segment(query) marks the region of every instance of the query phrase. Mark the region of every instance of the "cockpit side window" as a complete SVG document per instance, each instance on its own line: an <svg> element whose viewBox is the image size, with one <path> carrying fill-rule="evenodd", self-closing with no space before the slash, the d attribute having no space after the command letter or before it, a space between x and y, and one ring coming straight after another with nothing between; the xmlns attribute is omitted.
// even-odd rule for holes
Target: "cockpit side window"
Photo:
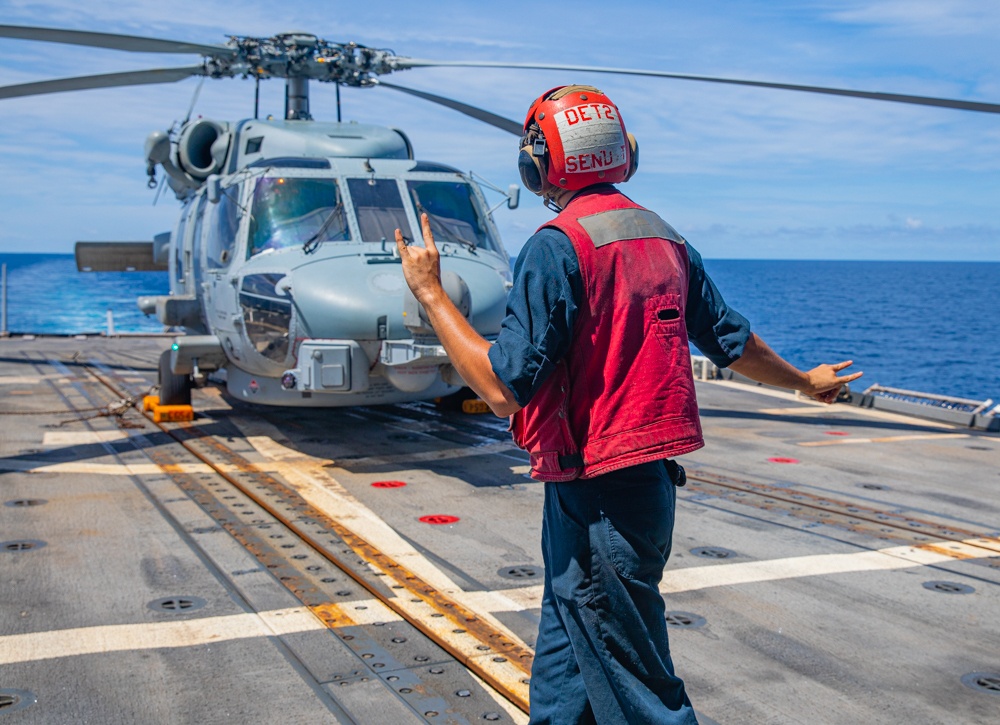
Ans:
<svg viewBox="0 0 1000 725"><path fill-rule="evenodd" d="M473 197L470 187L466 183L458 181L423 181L407 180L407 190L418 217L423 213L427 213L435 240L439 242L451 241L475 247L485 248L494 251L499 251L498 246L491 237L484 222L482 212Z"/></svg>
<svg viewBox="0 0 1000 725"><path fill-rule="evenodd" d="M209 224L206 245L206 257L208 269L216 269L227 267L233 256L240 219L240 185L233 185L223 190L218 203L215 208Z"/></svg>
<svg viewBox="0 0 1000 725"><path fill-rule="evenodd" d="M248 258L269 249L280 249L328 242L347 241L351 239L343 201L337 181L333 179L292 177L265 177L259 179L255 188L249 233Z"/></svg>
<svg viewBox="0 0 1000 725"><path fill-rule="evenodd" d="M394 240L395 229L399 228L405 237L413 239L397 183L391 179L356 179L348 179L348 186L359 224L362 241L379 242L383 240Z"/></svg>

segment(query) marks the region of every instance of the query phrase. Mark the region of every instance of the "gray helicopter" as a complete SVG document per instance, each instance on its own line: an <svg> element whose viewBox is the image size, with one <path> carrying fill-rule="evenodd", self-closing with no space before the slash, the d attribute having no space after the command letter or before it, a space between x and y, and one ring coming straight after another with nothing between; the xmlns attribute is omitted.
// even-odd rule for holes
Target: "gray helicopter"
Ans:
<svg viewBox="0 0 1000 725"><path fill-rule="evenodd" d="M500 205L516 208L519 188L496 189L505 199L490 208L478 179L443 164L416 160L409 138L399 129L340 122L339 86L382 86L451 108L506 132L520 136L522 124L461 102L386 82L382 77L395 71L436 66L515 68L645 76L811 92L1000 114L999 104L631 69L563 65L414 59L352 43L332 43L307 33L288 33L269 38L233 37L223 46L82 31L0 25L0 36L139 52L198 54L202 60L196 65L70 78L0 87L0 99L76 90L174 82L193 76L254 79L286 79L285 116L281 120L253 118L235 122L188 118L175 129L150 133L145 148L150 187L157 187L157 168L183 207L175 228L145 245L77 244L78 267L93 270L167 269L171 294L138 299L139 308L169 327L184 328L160 360L160 402L166 405L189 403L193 386L202 384L210 372L224 371L229 392L238 398L269 405L332 407L426 400L455 393L463 386L422 310L405 285L393 234L397 227L410 239L419 239L419 214L427 213L440 250L445 290L477 331L489 340L498 334L511 281L509 260L491 215ZM309 81L336 84L338 122L315 122L309 111Z"/></svg>

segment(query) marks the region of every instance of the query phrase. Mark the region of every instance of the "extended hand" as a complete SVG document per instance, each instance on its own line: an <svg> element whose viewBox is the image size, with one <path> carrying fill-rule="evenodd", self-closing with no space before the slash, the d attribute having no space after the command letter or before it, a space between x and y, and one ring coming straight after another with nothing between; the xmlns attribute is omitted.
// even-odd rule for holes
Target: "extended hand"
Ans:
<svg viewBox="0 0 1000 725"><path fill-rule="evenodd" d="M802 389L801 391L819 401L828 404L835 401L843 385L859 378L864 374L861 372L853 373L843 376L838 376L838 372L852 365L854 361L845 361L835 364L824 364L812 369L806 373L809 383L808 387Z"/></svg>
<svg viewBox="0 0 1000 725"><path fill-rule="evenodd" d="M425 248L407 245L399 228L395 229L395 238L402 263L405 280L416 298L422 302L441 288L440 257L430 227L429 216L425 212L421 217L422 236L425 243Z"/></svg>

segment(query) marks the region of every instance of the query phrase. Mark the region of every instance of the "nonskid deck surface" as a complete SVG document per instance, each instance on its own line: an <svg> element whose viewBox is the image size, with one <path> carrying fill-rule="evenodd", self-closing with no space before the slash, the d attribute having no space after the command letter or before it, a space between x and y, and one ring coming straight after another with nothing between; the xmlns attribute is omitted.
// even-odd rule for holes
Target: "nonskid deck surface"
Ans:
<svg viewBox="0 0 1000 725"><path fill-rule="evenodd" d="M211 387L195 392L196 422L159 427L133 410L121 417L99 415L124 394L144 394L154 382L162 338L0 340L0 718L12 722L359 722L522 722L541 591L541 485L527 478L526 456L510 443L505 421L440 410L429 404L329 410L264 408L235 403ZM679 491L674 550L663 581L674 661L706 723L987 723L1000 719L1000 437L849 406L824 407L780 393L733 383L698 383L707 448L684 458L691 482Z"/></svg>

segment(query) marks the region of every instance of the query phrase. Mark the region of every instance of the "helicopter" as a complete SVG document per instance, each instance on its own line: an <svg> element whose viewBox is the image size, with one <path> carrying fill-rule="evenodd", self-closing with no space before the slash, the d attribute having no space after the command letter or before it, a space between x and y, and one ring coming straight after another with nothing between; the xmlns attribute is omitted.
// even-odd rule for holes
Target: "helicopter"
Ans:
<svg viewBox="0 0 1000 725"><path fill-rule="evenodd" d="M160 399L164 405L189 404L192 387L203 384L209 374L224 371L227 389L237 398L267 405L332 407L427 400L455 393L464 385L404 281L392 232L397 228L414 240L420 214L427 213L441 253L445 290L478 332L489 340L498 334L512 280L508 258L492 215L505 202L489 207L479 179L441 163L416 160L412 143L401 129L340 121L340 87L384 87L447 107L519 137L522 124L459 101L385 81L392 72L431 67L514 68L631 75L778 89L994 113L1000 112L999 104L635 69L548 64L417 59L354 43L333 43L303 31L263 37L232 36L224 46L94 32L2 25L0 36L139 52L196 54L200 64L36 82L0 88L0 99L75 90L173 82L192 77L254 79L256 86L269 77L286 79L284 118L254 118L233 122L187 116L175 129L151 132L144 147L150 187L165 183L182 205L174 230L128 250L99 244L77 244L78 267L96 270L167 269L170 281L169 295L140 297L139 308L168 327L184 329L160 359ZM334 83L338 97L337 122L314 121L310 112L310 81ZM510 209L518 206L518 187L498 191Z"/></svg>

